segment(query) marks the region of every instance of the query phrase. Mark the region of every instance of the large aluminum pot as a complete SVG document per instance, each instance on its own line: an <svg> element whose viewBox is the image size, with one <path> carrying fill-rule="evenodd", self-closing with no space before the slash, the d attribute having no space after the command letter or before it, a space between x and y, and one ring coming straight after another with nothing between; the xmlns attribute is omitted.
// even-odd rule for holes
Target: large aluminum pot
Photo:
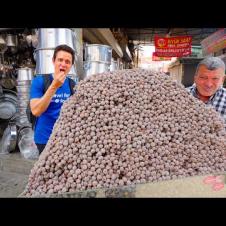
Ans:
<svg viewBox="0 0 226 226"><path fill-rule="evenodd" d="M29 93L30 91L30 86L16 86L16 87L18 94L18 95L22 93Z"/></svg>
<svg viewBox="0 0 226 226"><path fill-rule="evenodd" d="M31 81L33 77L34 72L32 68L27 68L28 67L24 68L19 68L18 71L18 76L17 80L20 84L21 81Z"/></svg>
<svg viewBox="0 0 226 226"><path fill-rule="evenodd" d="M86 44L85 47L85 61L97 61L105 63L111 64L112 54L112 48L110 46L97 44Z"/></svg>
<svg viewBox="0 0 226 226"><path fill-rule="evenodd" d="M112 60L111 63L110 67L110 71L114 71L119 69L118 66L118 62L114 60Z"/></svg>
<svg viewBox="0 0 226 226"><path fill-rule="evenodd" d="M27 102L31 99L29 99L29 94L27 95L18 95L17 99L19 103L20 102Z"/></svg>
<svg viewBox="0 0 226 226"><path fill-rule="evenodd" d="M110 71L110 65L102 62L94 61L85 61L84 64L84 71L85 77L95 74L106 72Z"/></svg>
<svg viewBox="0 0 226 226"><path fill-rule="evenodd" d="M54 72L54 66L52 60L53 55L54 51L54 49L38 49L35 51L35 55L36 65L35 74L49 74ZM75 67L76 66L72 65L71 69L69 73L69 74L76 75L76 72Z"/></svg>
<svg viewBox="0 0 226 226"><path fill-rule="evenodd" d="M38 44L37 49L55 48L57 46L63 44L65 44L69 46L73 49L76 50L75 47L75 36L74 32L70 29L64 28L40 28L38 31Z"/></svg>
<svg viewBox="0 0 226 226"><path fill-rule="evenodd" d="M30 86L31 84L31 80L27 80L21 81L17 80L16 82L17 86Z"/></svg>

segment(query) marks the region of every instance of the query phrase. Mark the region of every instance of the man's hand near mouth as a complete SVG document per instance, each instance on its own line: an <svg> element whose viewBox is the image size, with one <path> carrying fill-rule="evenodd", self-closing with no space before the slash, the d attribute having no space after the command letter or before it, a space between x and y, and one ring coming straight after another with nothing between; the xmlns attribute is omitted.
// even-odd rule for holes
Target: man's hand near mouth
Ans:
<svg viewBox="0 0 226 226"><path fill-rule="evenodd" d="M52 86L57 89L58 88L63 84L66 78L66 75L68 74L66 74L64 69L60 69L60 70L59 72L54 74L54 79L52 83Z"/></svg>

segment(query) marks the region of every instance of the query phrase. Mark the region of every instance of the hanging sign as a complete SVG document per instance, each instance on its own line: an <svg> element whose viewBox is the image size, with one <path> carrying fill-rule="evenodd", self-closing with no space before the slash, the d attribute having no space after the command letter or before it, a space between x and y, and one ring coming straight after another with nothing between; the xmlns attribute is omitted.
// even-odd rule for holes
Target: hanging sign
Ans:
<svg viewBox="0 0 226 226"><path fill-rule="evenodd" d="M191 47L192 37L190 36L185 36L167 37L161 37L155 36L154 40L155 46L155 52L156 56L163 57L180 57L187 56L191 55Z"/></svg>
<svg viewBox="0 0 226 226"><path fill-rule="evenodd" d="M171 57L161 57L157 56L155 52L153 52L152 57L152 61L170 61L171 59Z"/></svg>
<svg viewBox="0 0 226 226"><path fill-rule="evenodd" d="M203 55L208 55L208 54L216 52L222 49L226 48L226 28L222 28L217 31L203 40L201 42L202 49L203 51Z"/></svg>

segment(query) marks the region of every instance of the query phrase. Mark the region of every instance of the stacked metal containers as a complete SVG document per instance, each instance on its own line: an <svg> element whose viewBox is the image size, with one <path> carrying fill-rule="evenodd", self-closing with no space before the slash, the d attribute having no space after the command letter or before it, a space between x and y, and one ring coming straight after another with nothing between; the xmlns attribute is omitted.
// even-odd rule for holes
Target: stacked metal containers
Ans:
<svg viewBox="0 0 226 226"><path fill-rule="evenodd" d="M23 126L30 123L29 122L26 113L27 106L29 102L30 92L30 87L34 72L32 68L19 68L18 71L17 86L16 84L18 103L18 110L17 123L19 126Z"/></svg>
<svg viewBox="0 0 226 226"><path fill-rule="evenodd" d="M112 58L111 64L110 67L110 71L114 71L119 69L118 62L119 61L115 60Z"/></svg>
<svg viewBox="0 0 226 226"><path fill-rule="evenodd" d="M111 47L107 45L93 44L86 44L85 47L85 54L84 69L84 73L85 77L95 74L110 71L110 68L112 56L112 49Z"/></svg>
<svg viewBox="0 0 226 226"><path fill-rule="evenodd" d="M62 44L65 44L71 47L75 52L75 62L77 59L77 54L76 47L75 36L74 32L70 29L64 28L40 28L38 31L38 45L34 53L34 58L36 61L36 65L35 74L49 74L54 72L54 67L52 61L52 59L55 47ZM69 73L69 77L76 79L77 75L75 65L73 65Z"/></svg>
<svg viewBox="0 0 226 226"><path fill-rule="evenodd" d="M83 37L82 28L72 28L73 31L75 35L75 47L76 51L75 64L76 72L78 76L78 80L82 80L84 78L83 65Z"/></svg>

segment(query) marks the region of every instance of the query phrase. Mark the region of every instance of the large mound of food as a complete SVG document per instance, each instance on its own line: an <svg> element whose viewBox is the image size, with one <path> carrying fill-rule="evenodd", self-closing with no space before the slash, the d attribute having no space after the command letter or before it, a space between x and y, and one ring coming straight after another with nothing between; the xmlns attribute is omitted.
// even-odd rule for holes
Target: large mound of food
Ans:
<svg viewBox="0 0 226 226"><path fill-rule="evenodd" d="M65 102L59 117L55 124L49 142L31 171L28 183L23 194L28 197L37 195L78 191L99 188L110 188L119 186L173 179L226 171L225 161L226 139L226 134L223 120L215 110L191 96L183 86L169 79L168 75L151 71L138 69L128 69L94 75L80 82L76 89L76 93Z"/></svg>

